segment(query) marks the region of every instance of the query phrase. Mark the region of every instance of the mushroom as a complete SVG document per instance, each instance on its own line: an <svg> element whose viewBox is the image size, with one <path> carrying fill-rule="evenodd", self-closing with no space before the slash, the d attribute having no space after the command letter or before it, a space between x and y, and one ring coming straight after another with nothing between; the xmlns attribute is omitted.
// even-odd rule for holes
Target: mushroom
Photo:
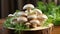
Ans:
<svg viewBox="0 0 60 34"><path fill-rule="evenodd" d="M48 18L46 15L42 14L37 16L38 18L41 22L45 22Z"/></svg>
<svg viewBox="0 0 60 34"><path fill-rule="evenodd" d="M13 17L15 15L9 14L8 17Z"/></svg>
<svg viewBox="0 0 60 34"><path fill-rule="evenodd" d="M14 25L15 24L17 23L17 19L12 19L12 21L10 23Z"/></svg>
<svg viewBox="0 0 60 34"><path fill-rule="evenodd" d="M15 13L17 16L27 16L27 13L23 12L18 12L17 14Z"/></svg>
<svg viewBox="0 0 60 34"><path fill-rule="evenodd" d="M33 11L30 10L34 8L34 5L30 4L26 4L23 8L23 9L27 9L27 13L28 11L29 13Z"/></svg>
<svg viewBox="0 0 60 34"><path fill-rule="evenodd" d="M29 22L33 25L30 25L34 28L38 27L39 25L40 27L40 21L38 20L32 20Z"/></svg>
<svg viewBox="0 0 60 34"><path fill-rule="evenodd" d="M33 14L33 10L30 10L30 12L27 10L24 12L28 14L28 15Z"/></svg>
<svg viewBox="0 0 60 34"><path fill-rule="evenodd" d="M33 11L37 14L40 15L38 14L42 14L42 11L38 9L34 9Z"/></svg>
<svg viewBox="0 0 60 34"><path fill-rule="evenodd" d="M27 18L30 19L37 19L37 16L35 15L28 15Z"/></svg>
<svg viewBox="0 0 60 34"><path fill-rule="evenodd" d="M28 22L24 24L27 26L25 27L30 28L31 23Z"/></svg>
<svg viewBox="0 0 60 34"><path fill-rule="evenodd" d="M17 20L19 22L27 22L28 21L26 17L18 17Z"/></svg>
<svg viewBox="0 0 60 34"><path fill-rule="evenodd" d="M17 23L15 22L9 22L14 25Z"/></svg>

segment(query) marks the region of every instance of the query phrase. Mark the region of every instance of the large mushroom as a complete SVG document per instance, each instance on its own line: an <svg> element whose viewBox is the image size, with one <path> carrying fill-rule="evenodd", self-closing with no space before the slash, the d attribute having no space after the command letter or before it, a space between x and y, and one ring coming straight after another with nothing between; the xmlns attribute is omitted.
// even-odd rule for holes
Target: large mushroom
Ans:
<svg viewBox="0 0 60 34"><path fill-rule="evenodd" d="M14 13L14 15L21 16L27 16L27 13L23 12L16 12L18 13Z"/></svg>
<svg viewBox="0 0 60 34"><path fill-rule="evenodd" d="M40 21L38 20L32 20L30 21L31 25L32 28L36 28L36 27L40 26Z"/></svg>
<svg viewBox="0 0 60 34"><path fill-rule="evenodd" d="M23 22L23 23L28 21L26 17L18 17L17 20L19 22Z"/></svg>
<svg viewBox="0 0 60 34"><path fill-rule="evenodd" d="M39 15L42 14L42 11L38 9L34 9L33 11L37 14Z"/></svg>
<svg viewBox="0 0 60 34"><path fill-rule="evenodd" d="M30 4L26 4L23 8L23 9L27 9L27 11L25 11L31 13L33 11L31 9L35 8L34 7L34 5Z"/></svg>

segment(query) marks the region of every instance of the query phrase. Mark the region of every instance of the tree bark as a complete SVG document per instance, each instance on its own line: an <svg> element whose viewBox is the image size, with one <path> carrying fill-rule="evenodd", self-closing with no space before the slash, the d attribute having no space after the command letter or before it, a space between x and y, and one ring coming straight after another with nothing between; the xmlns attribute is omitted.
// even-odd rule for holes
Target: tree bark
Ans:
<svg viewBox="0 0 60 34"><path fill-rule="evenodd" d="M54 1L57 6L57 0L54 0Z"/></svg>
<svg viewBox="0 0 60 34"><path fill-rule="evenodd" d="M53 0L41 0L45 3L49 3Z"/></svg>
<svg viewBox="0 0 60 34"><path fill-rule="evenodd" d="M57 5L60 5L60 0L58 0L57 3Z"/></svg>
<svg viewBox="0 0 60 34"><path fill-rule="evenodd" d="M18 1L15 0L1 0L1 18L4 18L8 16L8 14L10 14L14 13L17 8L16 9L17 5L16 7L17 3L16 3ZM15 1L16 1L16 2L15 2Z"/></svg>
<svg viewBox="0 0 60 34"><path fill-rule="evenodd" d="M8 6L9 8L8 4L8 0L1 0L1 16L2 18L7 17L9 9Z"/></svg>
<svg viewBox="0 0 60 34"><path fill-rule="evenodd" d="M36 8L37 4L37 0L5 0L1 0L1 17L3 18L7 17L9 13L14 13L17 8L17 6L18 4L18 8L21 10L23 10L23 7L24 5L29 3L34 5ZM15 4L17 1L19 2L16 4ZM15 2L15 1L16 1L16 2Z"/></svg>
<svg viewBox="0 0 60 34"><path fill-rule="evenodd" d="M0 1L0 19L1 17L1 0Z"/></svg>
<svg viewBox="0 0 60 34"><path fill-rule="evenodd" d="M48 3L51 3L52 0L48 0Z"/></svg>

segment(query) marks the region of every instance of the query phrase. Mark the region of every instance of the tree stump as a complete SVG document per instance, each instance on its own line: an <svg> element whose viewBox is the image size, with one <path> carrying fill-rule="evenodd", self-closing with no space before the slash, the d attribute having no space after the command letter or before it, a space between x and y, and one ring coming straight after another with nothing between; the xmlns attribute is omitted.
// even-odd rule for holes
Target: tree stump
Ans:
<svg viewBox="0 0 60 34"><path fill-rule="evenodd" d="M20 31L20 34L51 34L53 26L52 24L51 26L47 27L38 27L37 29L35 28L28 30L26 30ZM16 31L12 28L8 29L10 28L7 29L5 28L3 29L7 31L7 33L5 34L18 34L18 32L14 32Z"/></svg>

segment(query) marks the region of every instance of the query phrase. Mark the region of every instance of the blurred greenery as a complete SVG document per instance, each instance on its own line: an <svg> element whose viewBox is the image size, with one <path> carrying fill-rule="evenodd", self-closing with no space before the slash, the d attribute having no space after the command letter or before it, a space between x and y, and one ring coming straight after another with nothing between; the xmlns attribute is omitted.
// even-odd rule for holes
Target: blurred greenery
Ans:
<svg viewBox="0 0 60 34"><path fill-rule="evenodd" d="M42 10L42 12L48 16L48 17L50 21L50 17L52 19L52 23L55 25L60 25L60 6L56 6L54 2L48 3L44 3L40 1L38 1L37 4L38 5L37 8L41 10Z"/></svg>

